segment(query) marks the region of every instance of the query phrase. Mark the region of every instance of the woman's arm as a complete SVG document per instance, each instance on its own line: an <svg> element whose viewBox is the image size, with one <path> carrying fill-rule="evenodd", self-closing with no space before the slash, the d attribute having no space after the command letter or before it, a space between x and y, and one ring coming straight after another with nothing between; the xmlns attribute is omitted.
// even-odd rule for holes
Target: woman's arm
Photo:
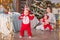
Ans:
<svg viewBox="0 0 60 40"><path fill-rule="evenodd" d="M56 19L54 14L53 13L50 21L52 22L49 23L56 24Z"/></svg>
<svg viewBox="0 0 60 40"><path fill-rule="evenodd" d="M54 14L53 16L53 20L55 24L56 23L56 19Z"/></svg>

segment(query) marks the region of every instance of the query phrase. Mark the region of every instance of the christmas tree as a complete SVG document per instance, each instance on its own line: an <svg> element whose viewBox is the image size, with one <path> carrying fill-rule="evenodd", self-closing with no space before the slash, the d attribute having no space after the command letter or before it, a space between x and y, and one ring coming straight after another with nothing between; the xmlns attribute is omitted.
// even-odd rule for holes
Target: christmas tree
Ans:
<svg viewBox="0 0 60 40"><path fill-rule="evenodd" d="M32 11L38 19L41 19L46 11L45 11L47 6L51 6L53 4L49 1L41 0L34 0L31 6L31 9Z"/></svg>

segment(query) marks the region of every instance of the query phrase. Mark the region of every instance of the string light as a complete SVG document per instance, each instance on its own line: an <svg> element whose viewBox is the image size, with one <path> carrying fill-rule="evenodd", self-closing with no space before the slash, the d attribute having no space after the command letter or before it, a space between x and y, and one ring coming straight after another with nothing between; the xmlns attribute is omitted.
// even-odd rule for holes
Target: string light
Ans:
<svg viewBox="0 0 60 40"><path fill-rule="evenodd" d="M1 0L1 4L2 2L2 0Z"/></svg>

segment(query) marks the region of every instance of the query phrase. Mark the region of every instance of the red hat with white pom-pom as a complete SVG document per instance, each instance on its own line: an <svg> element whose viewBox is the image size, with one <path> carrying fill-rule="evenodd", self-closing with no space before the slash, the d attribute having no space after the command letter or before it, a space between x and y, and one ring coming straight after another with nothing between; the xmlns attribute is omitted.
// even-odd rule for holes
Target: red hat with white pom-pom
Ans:
<svg viewBox="0 0 60 40"><path fill-rule="evenodd" d="M25 4L24 10L28 10L29 11L30 10L28 6L26 5Z"/></svg>

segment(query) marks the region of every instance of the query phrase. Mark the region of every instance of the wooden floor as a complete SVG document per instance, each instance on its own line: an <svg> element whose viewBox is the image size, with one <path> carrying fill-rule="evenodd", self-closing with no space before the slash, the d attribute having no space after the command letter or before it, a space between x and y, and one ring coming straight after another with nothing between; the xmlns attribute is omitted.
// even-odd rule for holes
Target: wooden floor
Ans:
<svg viewBox="0 0 60 40"><path fill-rule="evenodd" d="M31 39L28 38L27 33L25 33L25 37L24 37L20 39L19 37L19 33L15 33L15 37L14 40L59 40L58 36L59 38L58 33L58 31L54 31L56 32L52 31L54 32L47 31L35 30L36 29L32 30L33 35Z"/></svg>
<svg viewBox="0 0 60 40"><path fill-rule="evenodd" d="M25 32L25 36L23 38L19 38L19 32L14 33L14 38L10 39L11 40L59 40L58 31L54 31L50 32L51 31L45 31L37 30L33 29L32 32L33 35L31 39L28 38L27 33L28 32ZM6 38L5 40L7 40Z"/></svg>

